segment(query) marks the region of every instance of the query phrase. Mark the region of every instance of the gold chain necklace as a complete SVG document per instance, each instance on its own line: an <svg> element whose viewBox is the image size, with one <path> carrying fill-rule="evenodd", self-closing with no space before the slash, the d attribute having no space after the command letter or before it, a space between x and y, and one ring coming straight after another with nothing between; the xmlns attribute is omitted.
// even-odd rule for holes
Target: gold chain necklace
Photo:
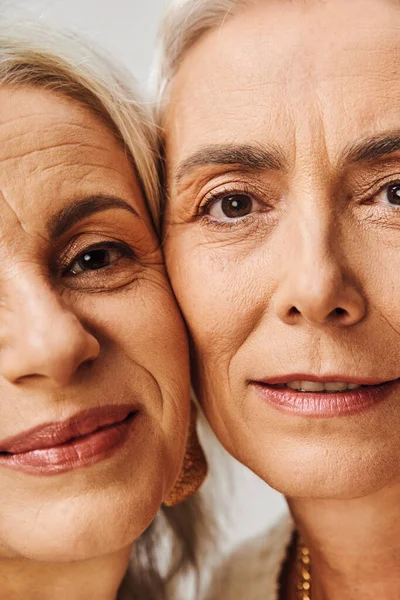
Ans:
<svg viewBox="0 0 400 600"><path fill-rule="evenodd" d="M311 563L310 554L308 549L300 539L297 545L297 561L296 559L297 567L297 596L298 600L311 600Z"/></svg>

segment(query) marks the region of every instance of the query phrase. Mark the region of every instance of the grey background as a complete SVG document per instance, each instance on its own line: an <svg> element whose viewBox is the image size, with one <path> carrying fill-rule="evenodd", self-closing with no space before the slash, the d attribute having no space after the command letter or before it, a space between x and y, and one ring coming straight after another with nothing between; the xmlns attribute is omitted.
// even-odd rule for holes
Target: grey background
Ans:
<svg viewBox="0 0 400 600"><path fill-rule="evenodd" d="M165 4L165 0L0 0L0 4L3 14L19 15L24 19L32 18L52 22L59 26L74 29L99 43L132 70L139 80L144 81L148 73L158 26Z"/></svg>
<svg viewBox="0 0 400 600"><path fill-rule="evenodd" d="M0 0L0 14L17 15L24 19L37 19L78 31L99 43L129 68L134 73L141 83L145 84L149 72L158 26L165 4L164 0L5 0ZM211 498L211 502L221 526L221 549L227 552L247 538L260 534L272 524L285 509L283 498L241 465L229 457L215 440L208 427L205 424L202 428L202 438L206 447L211 467L211 474L204 488L205 495Z"/></svg>

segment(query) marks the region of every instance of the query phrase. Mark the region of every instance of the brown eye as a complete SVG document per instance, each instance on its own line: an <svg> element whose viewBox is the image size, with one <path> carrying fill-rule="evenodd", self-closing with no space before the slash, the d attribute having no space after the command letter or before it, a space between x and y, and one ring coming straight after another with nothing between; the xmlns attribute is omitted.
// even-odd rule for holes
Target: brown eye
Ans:
<svg viewBox="0 0 400 600"><path fill-rule="evenodd" d="M95 270L103 268L110 265L113 260L117 260L118 256L118 252L114 249L115 250L105 249L98 249L96 250L92 250L80 256L77 261L77 265L80 271L91 270Z"/></svg>
<svg viewBox="0 0 400 600"><path fill-rule="evenodd" d="M239 218L247 215L251 213L252 205L252 200L249 196L245 195L238 195L240 194L226 197L222 200L221 208L224 214L229 218Z"/></svg>
<svg viewBox="0 0 400 600"><path fill-rule="evenodd" d="M133 253L129 248L122 244L114 243L103 243L88 248L77 256L75 258L70 265L63 269L63 277L76 276L84 273L88 273L115 266L124 257L133 258Z"/></svg>
<svg viewBox="0 0 400 600"><path fill-rule="evenodd" d="M207 212L214 220L222 221L237 220L241 219L256 211L260 204L253 198L250 195L246 194L235 193L221 197L219 200L212 202Z"/></svg>
<svg viewBox="0 0 400 600"><path fill-rule="evenodd" d="M396 183L390 185L387 189L387 198L389 202L391 205L400 206L400 182L396 182Z"/></svg>

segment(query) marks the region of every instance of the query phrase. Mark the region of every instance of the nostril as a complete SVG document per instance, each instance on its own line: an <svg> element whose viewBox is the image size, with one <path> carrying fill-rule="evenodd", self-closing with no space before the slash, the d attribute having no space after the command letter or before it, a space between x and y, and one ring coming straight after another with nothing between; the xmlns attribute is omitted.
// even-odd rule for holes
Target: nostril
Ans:
<svg viewBox="0 0 400 600"><path fill-rule="evenodd" d="M30 381L34 380L45 379L45 376L38 373L31 373L33 374L24 375L14 380L14 384L19 384L24 383L29 380Z"/></svg>
<svg viewBox="0 0 400 600"><path fill-rule="evenodd" d="M79 365L78 370L86 369L90 369L90 368L95 361L97 359L93 358L89 358L85 360Z"/></svg>
<svg viewBox="0 0 400 600"><path fill-rule="evenodd" d="M348 311L345 309L341 307L337 307L328 315L327 322L337 322L342 324L346 322L350 316Z"/></svg>
<svg viewBox="0 0 400 600"><path fill-rule="evenodd" d="M292 306L288 312L288 315L291 316L296 316L300 314L300 311L294 306Z"/></svg>

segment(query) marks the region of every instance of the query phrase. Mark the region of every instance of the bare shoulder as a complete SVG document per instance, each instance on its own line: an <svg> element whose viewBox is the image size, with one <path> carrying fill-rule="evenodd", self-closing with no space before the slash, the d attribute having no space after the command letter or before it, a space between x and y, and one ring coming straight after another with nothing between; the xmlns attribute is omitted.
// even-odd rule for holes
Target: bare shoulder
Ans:
<svg viewBox="0 0 400 600"><path fill-rule="evenodd" d="M216 570L205 600L277 600L278 580L280 572L293 531L293 521L287 516L269 531L248 541L228 556Z"/></svg>

